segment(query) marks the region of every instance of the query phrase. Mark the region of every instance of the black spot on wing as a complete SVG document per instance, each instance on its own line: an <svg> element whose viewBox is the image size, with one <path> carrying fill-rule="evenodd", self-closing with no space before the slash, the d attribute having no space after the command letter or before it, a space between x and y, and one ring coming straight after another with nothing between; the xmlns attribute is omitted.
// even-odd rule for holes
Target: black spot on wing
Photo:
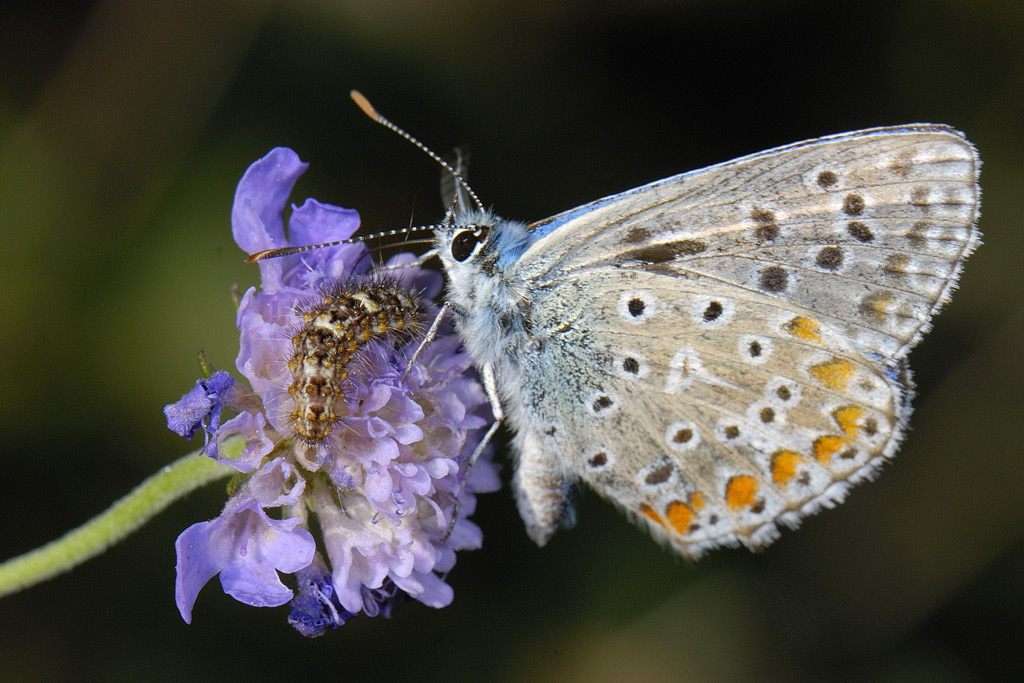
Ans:
<svg viewBox="0 0 1024 683"><path fill-rule="evenodd" d="M701 241L688 239L671 242L646 245L623 252L619 256L621 262L632 261L639 261L649 264L660 264L676 260L677 258L699 254L707 249L707 244Z"/></svg>

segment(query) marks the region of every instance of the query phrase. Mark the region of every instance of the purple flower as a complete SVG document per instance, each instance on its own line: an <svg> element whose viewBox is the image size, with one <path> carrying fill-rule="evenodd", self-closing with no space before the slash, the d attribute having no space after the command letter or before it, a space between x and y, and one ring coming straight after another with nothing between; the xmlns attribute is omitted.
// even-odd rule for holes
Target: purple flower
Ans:
<svg viewBox="0 0 1024 683"><path fill-rule="evenodd" d="M297 353L294 339L307 323L302 315L329 293L365 290L383 284L420 303L426 323L435 312L430 300L442 290L441 274L417 267L411 253L393 257L385 269L375 268L364 244L350 244L259 262L263 286L245 292L235 321L241 333L237 369L249 382L252 394L236 389L231 403L217 402L224 388L201 383L168 411L169 427L186 436L202 425L208 430L207 454L249 476L217 519L191 526L178 538L177 604L187 622L200 587L219 572L225 592L250 605L271 606L291 602L290 624L306 636L316 636L358 614L386 615L404 595L438 608L451 603L453 590L441 578L454 566L456 550L478 548L482 542L481 530L467 519L475 507L475 494L499 488L496 468L486 452L466 477L467 461L490 418L485 395L456 337L446 330L428 343L406 375L406 367L419 339L373 337L343 361L336 421L321 440L302 438L296 433L297 395L289 362ZM237 190L231 219L235 241L248 252L346 239L358 229L357 212L308 200L290 213L287 237L282 216L292 187L306 167L290 149L277 148L248 168ZM244 438L242 453L230 458L221 446L232 435ZM309 530L315 522L324 546L317 549ZM220 408L225 405L237 414L220 425ZM295 593L281 581L280 573L294 574Z"/></svg>

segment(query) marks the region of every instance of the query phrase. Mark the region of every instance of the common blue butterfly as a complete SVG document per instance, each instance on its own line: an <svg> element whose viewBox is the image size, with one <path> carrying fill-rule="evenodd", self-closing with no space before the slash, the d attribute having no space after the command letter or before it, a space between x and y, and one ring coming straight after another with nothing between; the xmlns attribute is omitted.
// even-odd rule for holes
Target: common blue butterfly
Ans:
<svg viewBox="0 0 1024 683"><path fill-rule="evenodd" d="M966 258L979 242L978 153L961 133L943 124L914 124L844 133L793 144L665 179L596 201L532 224L500 219L480 205L463 181L462 199L434 235L434 246L449 279L446 307L483 378L498 420L507 420L514 433L516 497L530 537L543 546L566 517L571 488L582 481L687 558L719 545L765 546L777 537L779 524L795 527L803 517L842 501L851 485L873 476L899 446L911 411L912 381L906 357L952 292ZM411 139L354 94L365 112Z"/></svg>

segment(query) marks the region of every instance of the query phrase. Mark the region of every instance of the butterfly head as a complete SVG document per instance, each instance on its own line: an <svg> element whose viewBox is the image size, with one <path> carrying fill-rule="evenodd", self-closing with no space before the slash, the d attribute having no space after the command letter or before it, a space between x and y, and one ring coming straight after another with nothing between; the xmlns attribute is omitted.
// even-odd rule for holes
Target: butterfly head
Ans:
<svg viewBox="0 0 1024 683"><path fill-rule="evenodd" d="M475 298L474 293L479 284L476 280L481 276L486 280L492 280L518 259L528 243L530 234L522 223L501 219L486 210L460 212L451 223L441 226L435 231L434 245L451 283L452 293L465 301L466 297Z"/></svg>

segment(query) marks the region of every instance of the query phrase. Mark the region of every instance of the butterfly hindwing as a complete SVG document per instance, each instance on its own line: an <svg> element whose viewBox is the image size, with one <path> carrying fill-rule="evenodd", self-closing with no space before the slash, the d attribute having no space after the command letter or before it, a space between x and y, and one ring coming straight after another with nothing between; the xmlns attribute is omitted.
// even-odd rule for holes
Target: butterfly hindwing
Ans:
<svg viewBox="0 0 1024 683"><path fill-rule="evenodd" d="M542 351L525 356L531 371L523 377L522 391L527 419L518 429L571 479L580 479L648 524L656 535L669 538L680 552L694 557L712 546L739 541L755 547L773 538L777 519L791 523L812 510L841 498L849 481L869 475L896 447L905 418L907 394L900 375L844 342L840 333L811 318L801 319L763 294L742 292L709 297L705 283L682 283L670 276L602 268L562 282L535 303L536 333L547 340Z"/></svg>

